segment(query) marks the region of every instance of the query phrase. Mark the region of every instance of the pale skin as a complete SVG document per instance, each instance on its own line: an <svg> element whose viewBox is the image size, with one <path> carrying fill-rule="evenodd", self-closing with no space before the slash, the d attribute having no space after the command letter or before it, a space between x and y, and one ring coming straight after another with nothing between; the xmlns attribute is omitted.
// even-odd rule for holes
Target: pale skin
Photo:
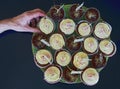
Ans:
<svg viewBox="0 0 120 89"><path fill-rule="evenodd" d="M45 16L45 12L39 9L35 9L33 10L27 11L15 17L3 20L0 21L0 33L1 33L10 29L18 32L36 32L34 33L39 32L41 31L37 28L34 28L29 25L31 20L34 18L42 17Z"/></svg>

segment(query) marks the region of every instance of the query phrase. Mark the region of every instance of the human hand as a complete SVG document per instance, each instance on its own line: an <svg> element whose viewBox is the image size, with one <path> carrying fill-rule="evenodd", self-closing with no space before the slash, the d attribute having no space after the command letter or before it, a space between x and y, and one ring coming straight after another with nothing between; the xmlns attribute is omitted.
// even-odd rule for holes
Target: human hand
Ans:
<svg viewBox="0 0 120 89"><path fill-rule="evenodd" d="M41 17L45 16L45 12L39 9L33 9L35 10L27 11L15 17L8 19L0 21L0 33L1 33L9 29L10 29L20 32L40 32L40 30L35 27L31 27L30 24L30 23L32 19L36 19L38 22L39 18L40 17Z"/></svg>

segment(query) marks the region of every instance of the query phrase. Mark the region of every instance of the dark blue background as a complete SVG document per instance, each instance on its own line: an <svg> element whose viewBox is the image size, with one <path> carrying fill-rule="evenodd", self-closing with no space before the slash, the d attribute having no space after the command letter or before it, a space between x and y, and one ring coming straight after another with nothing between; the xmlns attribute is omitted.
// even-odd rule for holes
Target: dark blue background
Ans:
<svg viewBox="0 0 120 89"><path fill-rule="evenodd" d="M8 31L3 33L4 34L0 34L0 89L49 89L98 89L120 89L120 9L119 2L115 0L66 0L54 0L55 1L57 1L58 4L63 3L67 4L74 3L80 3L83 1L85 2L85 6L90 7L95 7L99 9L101 13L102 18L106 21L111 24L113 29L112 31L111 38L117 45L118 50L117 51L116 55L115 55L108 61L108 65L105 68L100 74L100 79L98 83L94 86L90 87L82 84L69 85L60 83L52 85L51 85L47 83L43 80L43 74L39 68L34 64L32 52L31 47L31 41L32 33L20 33L12 31ZM51 6L52 5L53 5L53 0L7 0L1 0L0 3L0 20L8 18L13 17L22 13L25 11L30 10L37 8L40 8L46 11L48 11Z"/></svg>

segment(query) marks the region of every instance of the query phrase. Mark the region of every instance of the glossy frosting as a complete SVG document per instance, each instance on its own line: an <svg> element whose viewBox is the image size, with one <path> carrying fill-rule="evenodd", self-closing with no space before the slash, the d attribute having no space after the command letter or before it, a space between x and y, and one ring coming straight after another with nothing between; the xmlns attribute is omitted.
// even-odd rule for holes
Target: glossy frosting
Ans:
<svg viewBox="0 0 120 89"><path fill-rule="evenodd" d="M63 19L60 23L60 30L64 33L68 35L73 33L75 29L75 22L71 19Z"/></svg>
<svg viewBox="0 0 120 89"><path fill-rule="evenodd" d="M56 59L57 63L62 66L65 66L69 64L71 60L71 57L70 53L69 53L66 51L61 51L57 54Z"/></svg>
<svg viewBox="0 0 120 89"><path fill-rule="evenodd" d="M57 50L62 48L65 44L65 42L63 36L61 34L55 33L57 34L53 34L50 38L50 45L51 45L53 49Z"/></svg>
<svg viewBox="0 0 120 89"><path fill-rule="evenodd" d="M84 42L84 46L85 50L91 53L93 53L97 50L98 46L98 43L96 39L92 37L87 37L89 38L86 38Z"/></svg>
<svg viewBox="0 0 120 89"><path fill-rule="evenodd" d="M99 75L97 71L93 68L89 68L87 69L83 72L82 77L83 81L88 85L94 85L98 82L99 78Z"/></svg>
<svg viewBox="0 0 120 89"><path fill-rule="evenodd" d="M43 64L48 64L50 60L51 61L52 60L52 56L50 52L48 50L42 49L38 51L37 51L36 55L36 59L38 63ZM48 62L48 60L49 60L49 61Z"/></svg>
<svg viewBox="0 0 120 89"><path fill-rule="evenodd" d="M111 28L108 24L103 22L99 22L95 27L94 34L98 37L102 39L107 38L110 36L111 32Z"/></svg>
<svg viewBox="0 0 120 89"><path fill-rule="evenodd" d="M61 76L60 72L61 73L59 68L55 66L52 66L48 68L47 69L44 73L44 78L47 82L52 83L56 82L60 80L60 74Z"/></svg>
<svg viewBox="0 0 120 89"><path fill-rule="evenodd" d="M86 53L82 52L79 52L75 54L73 59L73 63L75 67L79 69L83 69L88 66L89 62L88 55Z"/></svg>
<svg viewBox="0 0 120 89"><path fill-rule="evenodd" d="M46 34L50 34L54 29L54 24L52 20L48 17L43 17L42 19L41 17L40 23L39 21L38 26L42 32Z"/></svg>

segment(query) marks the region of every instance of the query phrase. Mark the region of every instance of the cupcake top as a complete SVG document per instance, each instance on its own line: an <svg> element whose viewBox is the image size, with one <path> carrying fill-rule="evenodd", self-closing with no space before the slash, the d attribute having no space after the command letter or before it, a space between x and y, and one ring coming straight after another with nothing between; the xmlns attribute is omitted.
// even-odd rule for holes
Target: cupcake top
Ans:
<svg viewBox="0 0 120 89"><path fill-rule="evenodd" d="M41 18L40 22L38 24L39 29L45 34L50 34L54 29L54 24L52 20L48 17L44 17L42 18Z"/></svg>
<svg viewBox="0 0 120 89"><path fill-rule="evenodd" d="M46 49L42 49L38 51L37 50L36 56L36 60L39 64L43 65L48 64L51 60L52 62L52 57L51 53L47 50Z"/></svg>
<svg viewBox="0 0 120 89"><path fill-rule="evenodd" d="M90 62L92 62L92 66L95 68L100 68L105 67L105 66L107 62L106 57L103 57L105 56L101 53L96 53L98 54L94 54L92 57L92 61Z"/></svg>
<svg viewBox="0 0 120 89"><path fill-rule="evenodd" d="M71 57L70 53L69 53L66 51L61 51L57 53L56 57L56 61L59 65L63 66L67 66L70 62L71 61Z"/></svg>
<svg viewBox="0 0 120 89"><path fill-rule="evenodd" d="M40 33L35 33L37 34L34 34L32 38L32 42L33 46L34 46L39 49L46 47L44 46L46 45L42 43L41 40L42 39L47 40L47 36L44 35Z"/></svg>
<svg viewBox="0 0 120 89"><path fill-rule="evenodd" d="M77 74L71 74L72 69L68 66L64 68L63 73L63 77L67 84L72 84L76 82L76 80L78 80L79 75Z"/></svg>
<svg viewBox="0 0 120 89"><path fill-rule="evenodd" d="M71 19L63 19L60 23L60 29L64 34L69 35L73 33L75 29L75 22Z"/></svg>
<svg viewBox="0 0 120 89"><path fill-rule="evenodd" d="M70 8L69 13L71 18L75 19L79 19L83 14L83 11L81 7L79 10L76 10L76 8L80 6L78 5L80 4L73 4Z"/></svg>
<svg viewBox="0 0 120 89"><path fill-rule="evenodd" d="M97 71L93 68L89 68L87 69L83 72L82 77L83 80L86 84L91 86L96 84L97 83L99 79L99 75Z"/></svg>
<svg viewBox="0 0 120 89"><path fill-rule="evenodd" d="M100 16L100 14L98 10L98 9L92 7L90 8L86 11L85 16L86 20L90 22L94 22L98 20Z"/></svg>
<svg viewBox="0 0 120 89"><path fill-rule="evenodd" d="M73 58L73 63L75 67L82 70L83 69L87 67L89 63L88 55L86 53L82 52L79 52L75 54Z"/></svg>
<svg viewBox="0 0 120 89"><path fill-rule="evenodd" d="M100 50L105 54L108 55L112 54L113 50L114 52L114 47L112 42L108 40L102 40L99 45Z"/></svg>
<svg viewBox="0 0 120 89"><path fill-rule="evenodd" d="M82 44L80 43L82 42L74 42L75 39L77 39L77 36L73 36L75 35L71 36L68 38L67 37L66 43L66 47L71 51L76 51L80 49Z"/></svg>
<svg viewBox="0 0 120 89"><path fill-rule="evenodd" d="M90 27L89 23L85 22L83 22L79 24L78 27L78 33L82 36L88 36L89 35L91 31L91 27Z"/></svg>
<svg viewBox="0 0 120 89"><path fill-rule="evenodd" d="M95 27L94 33L97 37L102 39L107 38L110 36L111 32L111 26L108 24L103 22L99 22Z"/></svg>
<svg viewBox="0 0 120 89"><path fill-rule="evenodd" d="M84 44L84 48L87 52L94 53L97 49L98 47L98 43L96 39L92 37L89 37L85 39Z"/></svg>
<svg viewBox="0 0 120 89"><path fill-rule="evenodd" d="M61 76L61 72L59 68L55 66L51 66L47 68L44 73L44 79L49 83L55 83L59 81Z"/></svg>
<svg viewBox="0 0 120 89"><path fill-rule="evenodd" d="M54 5L54 6L50 8L49 12L51 17L52 18L56 20L59 20L64 18L64 9L60 7L63 7L59 5ZM60 8L61 8L61 9L60 10ZM59 11L58 12L58 10L59 10Z"/></svg>
<svg viewBox="0 0 120 89"><path fill-rule="evenodd" d="M62 48L65 44L65 42L63 36L60 34L56 33L51 36L49 41L51 46L52 46L53 49L58 50Z"/></svg>

